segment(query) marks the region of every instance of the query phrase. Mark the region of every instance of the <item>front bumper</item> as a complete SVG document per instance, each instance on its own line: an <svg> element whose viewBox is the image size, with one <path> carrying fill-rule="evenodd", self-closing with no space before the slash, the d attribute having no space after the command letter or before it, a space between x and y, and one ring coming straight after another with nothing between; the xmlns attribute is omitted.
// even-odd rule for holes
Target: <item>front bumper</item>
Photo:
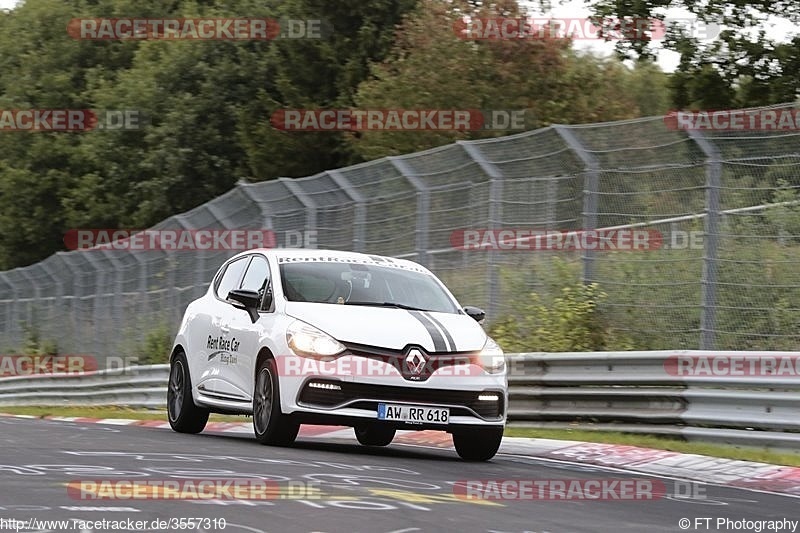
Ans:
<svg viewBox="0 0 800 533"><path fill-rule="evenodd" d="M372 360L368 366L379 370L368 377L359 372L313 373L281 377L281 392L282 410L304 423L354 425L370 420L402 429L435 429L452 431L453 426L462 429L469 427L505 426L508 400L506 374L488 374L475 365L466 371L454 372L445 368L434 372L424 381L410 381L395 370L395 366L375 367L384 363ZM377 421L378 403L416 406L445 407L450 410L449 423L444 425ZM361 364L349 364L347 359L361 359L349 353L343 357L336 369L349 369L368 368ZM309 387L311 383L328 387Z"/></svg>
<svg viewBox="0 0 800 533"><path fill-rule="evenodd" d="M448 353L426 354L430 363L419 379L409 375L404 359L408 349L399 351L350 344L346 352L329 363L321 363L293 355L283 362L282 368L287 369L280 377L282 411L305 423L356 425L369 420L403 429L435 429L450 431L454 428L464 429L470 426L505 426L508 405L508 381L505 373L495 374L488 373L475 363L471 353ZM426 424L378 421L378 403L448 408L450 412L448 424ZM310 388L311 383L333 385L329 388ZM492 395L496 400L479 399Z"/></svg>
<svg viewBox="0 0 800 533"><path fill-rule="evenodd" d="M503 422L506 408L504 391L500 389L466 390L438 389L426 387L414 387L343 381L319 378L309 378L300 389L297 400L299 406L308 407L316 410L333 411L341 409L356 409L376 413L379 403L444 407L449 407L451 416L473 417L486 422ZM310 385L322 385L332 388L315 388Z"/></svg>

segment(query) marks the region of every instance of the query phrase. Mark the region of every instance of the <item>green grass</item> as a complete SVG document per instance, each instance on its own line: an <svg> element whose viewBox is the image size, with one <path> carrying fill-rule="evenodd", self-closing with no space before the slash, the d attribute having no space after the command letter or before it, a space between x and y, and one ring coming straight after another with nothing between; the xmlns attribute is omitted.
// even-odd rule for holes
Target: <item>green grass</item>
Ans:
<svg viewBox="0 0 800 533"><path fill-rule="evenodd" d="M89 406L60 407L44 406L21 406L19 407L0 407L0 413L27 415L39 417L51 416L68 417L106 418L167 421L167 415L165 410L151 409L135 409L126 407L104 406L93 407ZM249 422L251 418L243 416L212 414L208 420L219 422Z"/></svg>
<svg viewBox="0 0 800 533"><path fill-rule="evenodd" d="M688 441L673 437L634 434L600 431L584 430L517 428L508 427L505 432L506 436L580 441L637 446L647 448L651 448L725 458L791 466L800 466L800 453L783 453L757 448L728 446L718 444Z"/></svg>

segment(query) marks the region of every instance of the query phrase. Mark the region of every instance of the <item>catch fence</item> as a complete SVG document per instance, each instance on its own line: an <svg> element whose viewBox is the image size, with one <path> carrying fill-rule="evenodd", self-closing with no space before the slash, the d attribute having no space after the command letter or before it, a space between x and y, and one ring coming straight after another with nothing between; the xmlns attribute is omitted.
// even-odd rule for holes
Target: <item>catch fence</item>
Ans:
<svg viewBox="0 0 800 533"><path fill-rule="evenodd" d="M457 143L422 152L387 158L303 178L239 184L229 192L190 211L165 220L152 229L271 229L279 244L296 243L299 235L312 235L316 247L349 250L408 258L426 265L450 287L463 304L485 307L489 322L516 312L525 295L535 291L547 299L563 286L580 280L597 283L607 295L601 306L606 320L637 349L796 350L800 339L800 133L797 129L772 131L682 131L660 116L610 123L551 127L501 138ZM0 273L0 329L4 353L21 353L29 345L56 347L63 354L138 356L175 330L186 305L205 291L216 268L235 250L168 251L62 251L37 264ZM562 231L641 227L661 236L660 242L641 250L465 249L462 230Z"/></svg>

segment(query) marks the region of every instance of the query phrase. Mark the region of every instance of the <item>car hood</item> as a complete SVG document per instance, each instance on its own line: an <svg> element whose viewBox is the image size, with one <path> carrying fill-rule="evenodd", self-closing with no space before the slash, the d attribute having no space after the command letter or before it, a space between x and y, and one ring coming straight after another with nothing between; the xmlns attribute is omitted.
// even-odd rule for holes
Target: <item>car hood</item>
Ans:
<svg viewBox="0 0 800 533"><path fill-rule="evenodd" d="M409 311L401 309L366 306L354 306L300 302L286 302L286 314L315 326L343 343L353 343L400 350L411 344L420 346L429 352L455 352L476 351L482 349L486 341L487 337L482 327L472 318L463 314Z"/></svg>

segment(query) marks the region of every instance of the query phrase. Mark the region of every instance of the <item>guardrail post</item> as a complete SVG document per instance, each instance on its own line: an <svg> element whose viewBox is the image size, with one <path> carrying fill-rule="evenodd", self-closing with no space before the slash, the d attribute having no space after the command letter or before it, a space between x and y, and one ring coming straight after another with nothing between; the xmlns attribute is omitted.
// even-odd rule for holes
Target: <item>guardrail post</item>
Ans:
<svg viewBox="0 0 800 533"><path fill-rule="evenodd" d="M427 185L417 176L405 160L394 157L388 157L388 159L394 166L409 182L417 190L417 221L415 245L416 251L417 261L425 267L430 267L429 254L430 203L430 191Z"/></svg>
<svg viewBox="0 0 800 533"><path fill-rule="evenodd" d="M599 169L599 162L595 156L588 151L577 137L569 128L562 125L553 125L554 129L581 160L585 166L582 218L584 231L592 231L597 229L598 211ZM582 279L583 283L591 283L594 279L594 250L583 250L582 255L583 266Z"/></svg>
<svg viewBox="0 0 800 533"><path fill-rule="evenodd" d="M704 253L703 258L700 335L700 350L713 350L715 346L717 291L718 257L720 210L720 194L722 167L722 157L717 147L707 139L699 130L689 130L689 135L707 157L706 186L706 203L705 207L706 215L704 223Z"/></svg>
<svg viewBox="0 0 800 533"><path fill-rule="evenodd" d="M472 143L463 141L456 142L489 178L488 230L494 230L502 227L502 204L504 175L497 166L488 160L478 146ZM487 310L487 316L491 318L496 316L500 298L499 275L499 263L496 250L489 249L487 259L487 282L489 293Z"/></svg>

